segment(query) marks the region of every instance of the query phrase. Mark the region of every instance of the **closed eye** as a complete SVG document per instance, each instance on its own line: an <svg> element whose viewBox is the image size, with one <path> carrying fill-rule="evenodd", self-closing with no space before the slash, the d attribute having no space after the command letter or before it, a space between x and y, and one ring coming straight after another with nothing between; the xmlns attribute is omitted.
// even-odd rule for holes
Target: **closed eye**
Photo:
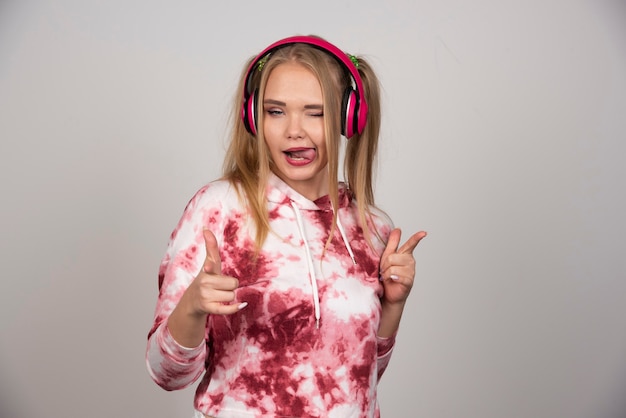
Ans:
<svg viewBox="0 0 626 418"><path fill-rule="evenodd" d="M323 109L323 105L319 104L313 104L311 105L306 105L305 104L304 109L310 111L309 115L315 117L323 117L324 115Z"/></svg>

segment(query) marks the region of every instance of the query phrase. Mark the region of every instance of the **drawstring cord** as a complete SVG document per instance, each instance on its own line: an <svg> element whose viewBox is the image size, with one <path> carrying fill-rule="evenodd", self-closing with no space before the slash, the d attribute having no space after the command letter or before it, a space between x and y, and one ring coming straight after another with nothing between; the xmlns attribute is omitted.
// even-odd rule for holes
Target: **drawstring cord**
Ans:
<svg viewBox="0 0 626 418"><path fill-rule="evenodd" d="M294 201L291 201L291 205L295 213L296 219L307 257L307 262L312 290L315 313L316 326L319 330L320 316L320 307L319 294L316 275L311 252L305 233L304 226L300 210ZM342 224L338 215L336 223L345 246L354 265L357 265L353 252Z"/></svg>
<svg viewBox="0 0 626 418"><path fill-rule="evenodd" d="M310 249L305 235L304 226L301 216L300 211L296 204L292 200L291 205L294 211L302 239L304 243L305 251L307 256L307 260L310 280L312 288L314 303L316 326L319 330L320 314L320 306L317 282L316 276Z"/></svg>
<svg viewBox="0 0 626 418"><path fill-rule="evenodd" d="M337 226L339 230L345 245L354 265L357 265L354 255L353 251L350 245L340 220L339 216L337 216Z"/></svg>

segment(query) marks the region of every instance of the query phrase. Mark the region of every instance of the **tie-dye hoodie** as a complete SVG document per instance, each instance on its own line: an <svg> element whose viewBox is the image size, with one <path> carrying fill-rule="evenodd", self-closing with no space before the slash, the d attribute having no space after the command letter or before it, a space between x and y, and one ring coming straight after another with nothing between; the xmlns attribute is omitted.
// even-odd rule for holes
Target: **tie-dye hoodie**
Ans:
<svg viewBox="0 0 626 418"><path fill-rule="evenodd" d="M327 196L312 202L297 193L273 174L266 189L271 230L254 264L254 229L246 220L246 212L234 188L227 181L215 181L200 189L188 204L181 219L173 232L159 272L159 293L153 326L149 334L146 357L149 372L156 383L167 390L182 389L204 374L195 394L195 409L214 417L322 417L327 418L378 417L377 384L389 361L395 338L383 339L377 336L381 310L382 285L379 281L379 261L385 245L374 237L374 251L367 244L358 225L358 212L348 190L340 186L338 221L330 244L325 248L332 224L333 208ZM201 269L206 254L202 228L208 228L217 236L222 262L222 274L237 278L236 303L247 302L249 306L230 316L208 315L205 343L195 348L181 347L167 330L167 319L187 287ZM373 225L385 242L392 227L387 217L377 212Z"/></svg>

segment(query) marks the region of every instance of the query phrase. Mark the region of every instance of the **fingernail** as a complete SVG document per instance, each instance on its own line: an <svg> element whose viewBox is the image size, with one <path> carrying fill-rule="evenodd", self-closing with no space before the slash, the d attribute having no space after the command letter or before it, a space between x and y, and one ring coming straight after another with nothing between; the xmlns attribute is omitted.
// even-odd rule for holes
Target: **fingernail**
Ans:
<svg viewBox="0 0 626 418"><path fill-rule="evenodd" d="M390 278L395 281L399 279L399 276L395 275L391 275Z"/></svg>
<svg viewBox="0 0 626 418"><path fill-rule="evenodd" d="M378 277L379 281L383 281L383 279L382 275L379 274L379 279Z"/></svg>
<svg viewBox="0 0 626 418"><path fill-rule="evenodd" d="M249 304L246 302L244 302L238 305L238 309L240 310L246 307Z"/></svg>

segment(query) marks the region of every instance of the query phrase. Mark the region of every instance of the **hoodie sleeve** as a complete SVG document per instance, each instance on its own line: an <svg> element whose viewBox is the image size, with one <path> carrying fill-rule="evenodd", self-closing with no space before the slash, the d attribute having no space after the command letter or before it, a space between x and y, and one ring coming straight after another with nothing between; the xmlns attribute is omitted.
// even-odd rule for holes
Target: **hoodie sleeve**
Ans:
<svg viewBox="0 0 626 418"><path fill-rule="evenodd" d="M167 323L165 320L156 330L149 339L146 354L146 360L149 373L152 378L158 385L167 390L176 390L184 388L188 386L196 380L204 371L204 360L206 357L206 345L203 341L198 347L192 348L186 348L177 343L172 337L167 327Z"/></svg>
<svg viewBox="0 0 626 418"><path fill-rule="evenodd" d="M377 337L377 346L378 354L377 361L378 379L380 380L388 365L392 354L395 343L396 333L392 336L387 338Z"/></svg>
<svg viewBox="0 0 626 418"><path fill-rule="evenodd" d="M212 208L205 198L209 186L205 186L190 200L170 238L165 255L162 260L159 271L159 291L152 328L149 332L146 353L146 361L149 374L158 385L167 390L181 389L193 383L204 372L207 350L205 341L197 347L187 348L178 344L170 334L167 325L167 320L187 288L196 276L206 255L202 232L204 227L214 227L216 220L212 215L219 212L216 208Z"/></svg>

